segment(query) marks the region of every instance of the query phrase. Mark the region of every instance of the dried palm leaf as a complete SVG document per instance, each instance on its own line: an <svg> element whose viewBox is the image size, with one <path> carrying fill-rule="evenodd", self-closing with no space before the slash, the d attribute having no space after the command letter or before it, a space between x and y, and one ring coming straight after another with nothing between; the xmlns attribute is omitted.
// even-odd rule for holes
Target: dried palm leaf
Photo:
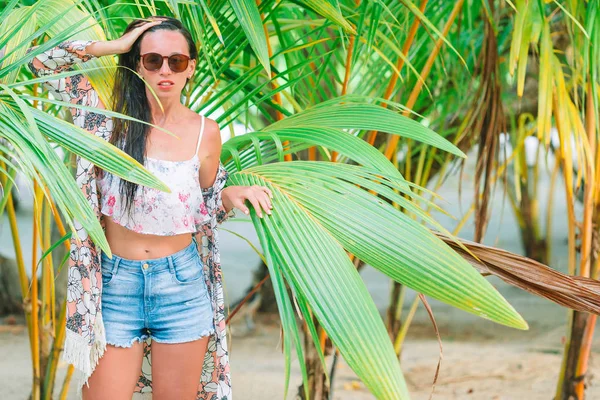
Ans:
<svg viewBox="0 0 600 400"><path fill-rule="evenodd" d="M441 233L435 234L456 251L468 262L484 275L493 275L514 286L534 294L548 299L560 305L574 310L596 314L600 314L600 281L588 278L564 274L534 260L508 251L488 246L462 239L457 239L468 249L471 254L461 248L455 240Z"/></svg>

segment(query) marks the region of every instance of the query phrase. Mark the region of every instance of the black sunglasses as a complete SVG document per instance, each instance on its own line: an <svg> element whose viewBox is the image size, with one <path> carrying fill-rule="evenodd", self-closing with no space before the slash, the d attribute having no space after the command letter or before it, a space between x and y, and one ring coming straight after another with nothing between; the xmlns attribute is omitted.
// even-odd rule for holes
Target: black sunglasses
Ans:
<svg viewBox="0 0 600 400"><path fill-rule="evenodd" d="M164 59L167 58L169 67L173 72L178 73L184 72L187 68L189 63L190 57L186 55L182 54L175 54L168 56L163 56L157 53L146 53L141 56L143 66L149 71L157 71L162 67Z"/></svg>

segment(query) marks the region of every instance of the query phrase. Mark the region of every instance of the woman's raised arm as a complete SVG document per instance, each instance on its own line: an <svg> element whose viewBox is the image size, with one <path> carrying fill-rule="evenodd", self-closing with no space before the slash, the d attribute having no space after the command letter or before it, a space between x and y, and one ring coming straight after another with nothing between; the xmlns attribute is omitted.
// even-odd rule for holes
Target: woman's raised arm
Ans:
<svg viewBox="0 0 600 400"><path fill-rule="evenodd" d="M40 77L49 76L73 70L74 65L88 61L96 56L90 53L86 50L95 41L87 40L71 40L60 43L55 47L47 50L32 58L28 65L29 68L34 75ZM63 101L68 102L87 105L95 107L99 105L96 101L89 101L92 99L99 99L89 82L86 76L82 74L77 74L69 76L53 79L44 82L44 86L56 97ZM28 53L34 50L36 47L28 48Z"/></svg>
<svg viewBox="0 0 600 400"><path fill-rule="evenodd" d="M95 41L89 40L69 40L61 43L55 47L41 53L33 58L28 64L29 68L33 74L39 77L52 75L72 70L72 66L89 60L96 57L85 50L87 47ZM27 54L37 48L37 46L27 50Z"/></svg>
<svg viewBox="0 0 600 400"><path fill-rule="evenodd" d="M117 39L109 41L79 40L72 40L66 41L36 56L27 65L34 75L40 77L52 75L72 70L74 65L82 63L96 57L125 53L129 50L137 38L147 29L162 22L159 20L146 23ZM56 79L45 82L45 86L52 92L55 97L59 97L64 101L96 107L105 108L100 103L97 95L86 77L82 73ZM31 52L37 47L31 47L27 52Z"/></svg>

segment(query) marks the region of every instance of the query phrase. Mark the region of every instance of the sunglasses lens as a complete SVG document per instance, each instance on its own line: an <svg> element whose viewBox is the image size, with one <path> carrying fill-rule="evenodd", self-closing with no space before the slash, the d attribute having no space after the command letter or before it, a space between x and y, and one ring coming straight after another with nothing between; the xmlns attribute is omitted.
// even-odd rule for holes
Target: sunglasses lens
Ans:
<svg viewBox="0 0 600 400"><path fill-rule="evenodd" d="M163 60L162 56L160 54L156 53L147 53L143 58L144 67L148 70L151 71L155 71L161 68Z"/></svg>
<svg viewBox="0 0 600 400"><path fill-rule="evenodd" d="M169 66L173 72L179 73L185 71L188 66L188 64L189 58L184 55L173 55L169 57Z"/></svg>

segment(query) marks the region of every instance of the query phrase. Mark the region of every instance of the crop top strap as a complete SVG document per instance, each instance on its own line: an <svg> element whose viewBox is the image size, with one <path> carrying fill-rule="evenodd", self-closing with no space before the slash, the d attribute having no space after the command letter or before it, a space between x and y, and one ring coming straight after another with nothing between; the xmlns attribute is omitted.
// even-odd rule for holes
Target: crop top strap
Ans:
<svg viewBox="0 0 600 400"><path fill-rule="evenodd" d="M196 149L196 154L195 152L196 156L199 150L202 136L204 129L205 122L205 118L202 114L201 119L201 127L198 139Z"/></svg>

